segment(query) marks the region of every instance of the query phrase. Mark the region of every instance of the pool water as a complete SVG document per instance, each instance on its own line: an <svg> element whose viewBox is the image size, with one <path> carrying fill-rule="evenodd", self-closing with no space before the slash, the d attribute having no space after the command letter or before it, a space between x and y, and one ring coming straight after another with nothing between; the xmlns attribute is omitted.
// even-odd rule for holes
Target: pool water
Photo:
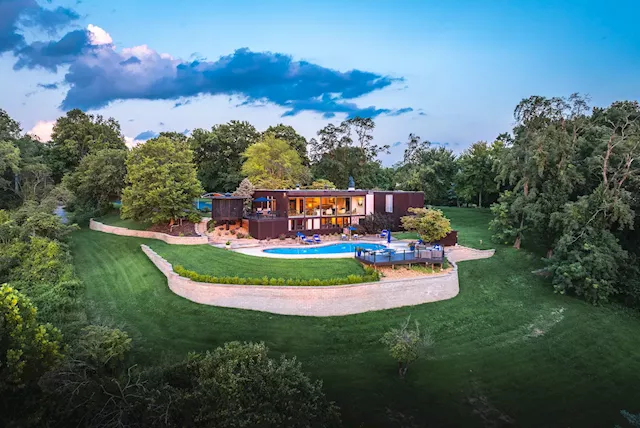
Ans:
<svg viewBox="0 0 640 428"><path fill-rule="evenodd" d="M297 247L287 247L266 249L262 250L267 253L280 254L300 255L309 254L327 254L350 253L354 253L356 247L357 247L369 250L379 250L387 247L383 245L370 243L338 243L334 244L321 246Z"/></svg>

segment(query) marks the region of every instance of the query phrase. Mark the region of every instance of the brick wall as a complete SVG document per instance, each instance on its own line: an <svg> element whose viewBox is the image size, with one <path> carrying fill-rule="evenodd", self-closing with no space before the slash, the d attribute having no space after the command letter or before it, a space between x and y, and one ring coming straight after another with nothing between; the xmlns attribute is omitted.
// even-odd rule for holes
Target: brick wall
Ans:
<svg viewBox="0 0 640 428"><path fill-rule="evenodd" d="M174 273L171 265L146 245L141 245L142 250L167 278L168 286L175 294L197 303L223 307L254 310L287 315L314 316L338 316L415 305L454 298L459 292L457 266L452 262L453 269L446 273L426 277L348 285L319 287L237 285L201 283L180 276Z"/></svg>
<svg viewBox="0 0 640 428"><path fill-rule="evenodd" d="M118 235L145 238L156 239L161 240L169 244L182 245L201 245L209 243L207 236L187 237L174 236L158 232L135 230L125 228L106 225L91 219L89 226L91 230Z"/></svg>

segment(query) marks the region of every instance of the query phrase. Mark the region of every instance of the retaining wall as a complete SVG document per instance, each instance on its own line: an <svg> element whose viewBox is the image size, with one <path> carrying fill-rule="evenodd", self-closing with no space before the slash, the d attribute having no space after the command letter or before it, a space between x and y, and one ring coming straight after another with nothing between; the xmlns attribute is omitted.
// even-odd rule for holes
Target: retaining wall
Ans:
<svg viewBox="0 0 640 428"><path fill-rule="evenodd" d="M121 227L106 225L91 219L89 225L90 229L93 230L118 235L154 239L161 240L169 244L182 245L199 245L208 244L208 239L206 236L186 237L174 236L159 232L137 230L133 230Z"/></svg>
<svg viewBox="0 0 640 428"><path fill-rule="evenodd" d="M454 262L452 271L426 277L368 283L318 287L238 285L201 283L180 276L173 271L172 265L147 246L141 245L143 251L160 271L166 276L169 288L176 294L197 303L223 307L254 310L287 315L314 316L339 316L415 305L449 299L455 297L459 291L457 267Z"/></svg>

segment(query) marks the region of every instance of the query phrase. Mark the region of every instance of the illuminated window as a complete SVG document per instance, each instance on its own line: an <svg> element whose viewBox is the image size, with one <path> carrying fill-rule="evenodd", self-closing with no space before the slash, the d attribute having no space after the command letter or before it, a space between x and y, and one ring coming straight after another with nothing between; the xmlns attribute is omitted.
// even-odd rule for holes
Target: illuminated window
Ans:
<svg viewBox="0 0 640 428"><path fill-rule="evenodd" d="M389 194L385 196L385 211L388 213L393 213L393 195L391 194Z"/></svg>

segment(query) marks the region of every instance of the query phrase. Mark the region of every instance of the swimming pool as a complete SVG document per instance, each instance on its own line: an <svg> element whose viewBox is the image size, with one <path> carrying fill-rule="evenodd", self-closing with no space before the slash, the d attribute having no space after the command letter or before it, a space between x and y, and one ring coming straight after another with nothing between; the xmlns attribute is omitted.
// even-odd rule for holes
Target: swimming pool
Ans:
<svg viewBox="0 0 640 428"><path fill-rule="evenodd" d="M337 243L323 246L295 247L289 247L273 248L262 250L267 253L278 254L300 255L311 254L331 254L350 253L354 253L356 247L357 247L369 250L379 250L385 248L384 245L369 243Z"/></svg>

